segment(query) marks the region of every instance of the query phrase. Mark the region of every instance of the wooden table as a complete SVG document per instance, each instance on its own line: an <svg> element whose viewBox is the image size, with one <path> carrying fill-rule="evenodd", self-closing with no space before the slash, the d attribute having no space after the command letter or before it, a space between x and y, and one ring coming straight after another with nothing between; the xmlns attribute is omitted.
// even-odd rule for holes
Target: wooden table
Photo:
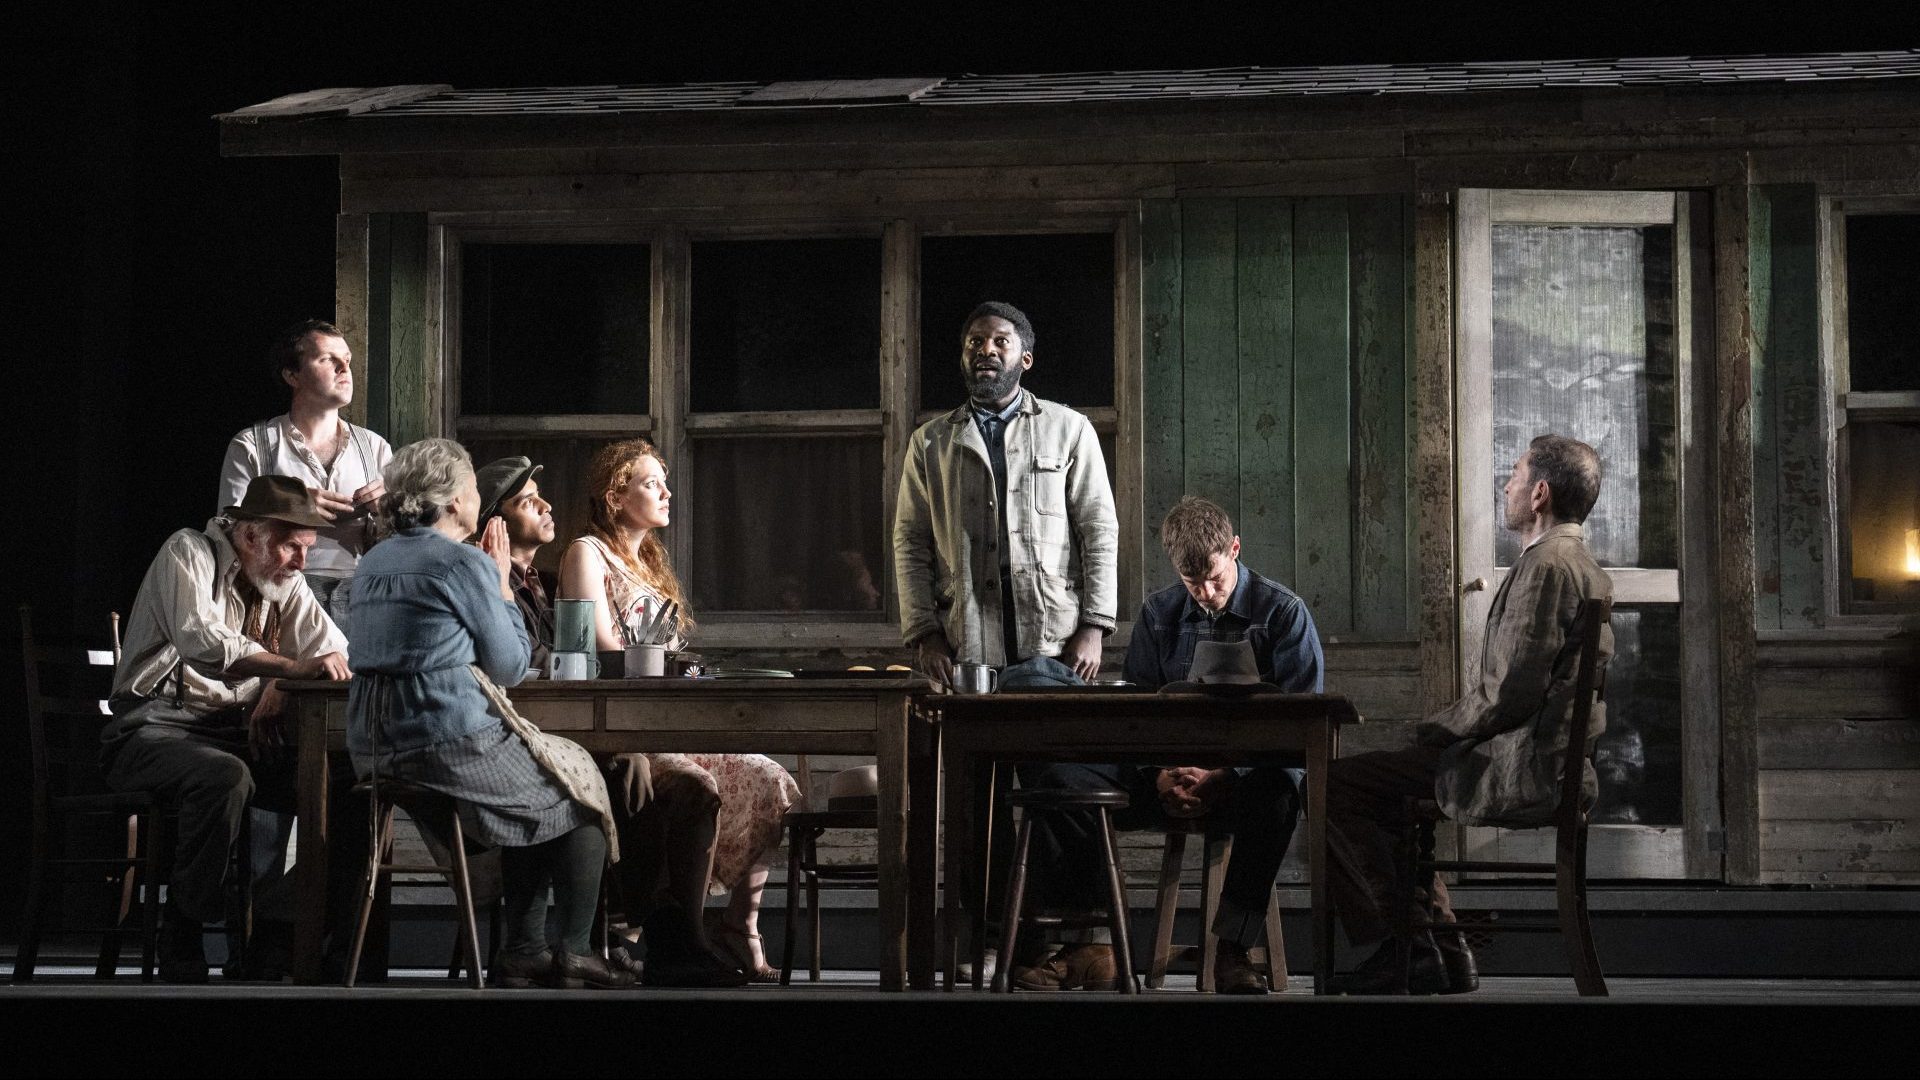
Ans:
<svg viewBox="0 0 1920 1080"><path fill-rule="evenodd" d="M915 989L931 989L934 976L935 798L938 783L932 734L925 713L913 709L914 699L930 690L924 679L911 677L874 679L608 679L578 682L533 681L508 691L518 710L545 730L575 740L593 752L786 753L873 755L879 770L878 902L883 939L882 988L898 990L908 985L908 957L918 958L910 979ZM328 751L344 747L347 684L339 682L283 682L298 729L298 853L294 876L297 901L294 959L296 983L320 982L326 898Z"/></svg>
<svg viewBox="0 0 1920 1080"><path fill-rule="evenodd" d="M1098 762L1211 766L1304 762L1307 772L1307 836L1314 937L1314 992L1323 993L1333 965L1333 926L1326 871L1326 780L1328 764L1337 756L1340 725L1360 720L1348 699L1337 695L1279 694L1235 698L1088 688L1071 690L927 697L920 706L936 718L946 771L945 841L947 890L942 955L949 989L956 979L956 946L963 913L976 942L984 932L986 895L969 895L955 884L975 879L964 865L971 852L983 868L985 844L971 837L972 805L983 807L976 818L991 835L992 763L1013 761Z"/></svg>

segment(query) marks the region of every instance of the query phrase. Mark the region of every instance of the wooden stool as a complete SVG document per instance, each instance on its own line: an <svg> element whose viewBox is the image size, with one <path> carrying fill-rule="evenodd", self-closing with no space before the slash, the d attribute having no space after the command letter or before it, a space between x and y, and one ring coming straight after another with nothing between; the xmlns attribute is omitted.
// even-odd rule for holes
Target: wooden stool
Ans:
<svg viewBox="0 0 1920 1080"><path fill-rule="evenodd" d="M376 832L370 848L368 871L363 879L362 902L344 980L345 987L353 988L381 874L406 873L437 873L445 877L455 892L461 915L458 931L467 943L472 988L483 989L484 977L462 828L454 799L439 792L395 779L380 779L377 775L353 788L354 794L364 794L370 799L370 819ZM451 864L398 864L388 861L393 842L395 808L404 808L415 821L451 822L448 831Z"/></svg>
<svg viewBox="0 0 1920 1080"><path fill-rule="evenodd" d="M1220 895L1233 844L1231 835L1207 835L1203 819L1193 819L1168 825L1157 891L1155 937L1146 985L1150 990L1162 987L1169 964L1199 950L1196 990L1207 993L1213 986L1218 938L1212 927L1218 911ZM1202 943L1175 946L1172 942L1173 923L1178 904L1181 869L1188 836L1202 836L1205 850L1201 911ZM1276 884L1269 892L1265 923L1267 946L1249 950L1251 959L1266 966L1270 988L1276 992L1285 990L1287 970Z"/></svg>
<svg viewBox="0 0 1920 1080"><path fill-rule="evenodd" d="M817 840L828 829L878 829L878 805L871 809L789 810L783 817L788 833L788 867L786 887L786 928L780 984L790 986L799 921L798 907L802 881L806 891L810 933L810 982L821 979L821 914L819 900L819 881L878 881L878 863L821 864L817 851Z"/></svg>
<svg viewBox="0 0 1920 1080"><path fill-rule="evenodd" d="M1078 790L1048 789L1022 789L1011 794L1010 803L1022 811L1004 912L1004 935L992 989L997 993L1008 993L1019 928L1023 922L1036 927L1079 928L1106 926L1111 930L1120 992L1126 994L1139 993L1134 977L1127 925L1129 911L1115 843L1112 812L1130 805L1127 793L1108 789ZM1109 888L1109 910L1103 913L1044 915L1023 915L1023 908L1033 815L1076 810L1097 810L1104 868Z"/></svg>

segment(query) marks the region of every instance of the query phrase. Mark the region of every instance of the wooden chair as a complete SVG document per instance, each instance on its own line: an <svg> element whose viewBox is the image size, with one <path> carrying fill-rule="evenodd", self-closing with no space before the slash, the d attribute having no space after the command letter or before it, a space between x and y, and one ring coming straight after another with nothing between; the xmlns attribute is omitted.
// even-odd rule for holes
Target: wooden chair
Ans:
<svg viewBox="0 0 1920 1080"><path fill-rule="evenodd" d="M35 637L30 605L19 606L33 795L30 875L12 981L23 983L33 980L50 897L64 884L89 882L105 885L115 921L107 926L65 928L103 936L95 977L112 978L117 968L119 937L142 885L146 885L141 911L143 982L154 980L159 897L156 853L171 849L170 821L149 793L107 791L99 754L101 730L112 719L106 703L116 651L46 646ZM74 830L102 818L106 828L124 829L126 848L112 856L83 856L68 852Z"/></svg>
<svg viewBox="0 0 1920 1080"><path fill-rule="evenodd" d="M460 908L459 935L468 948L466 958L472 989L484 988L484 968L479 949L474 903L470 885L464 837L455 800L442 793L391 778L381 779L376 772L368 780L355 786L352 791L369 799L373 834L353 944L343 981L346 988L354 987L367 931L382 876L398 873L436 873L445 877L453 890ZM450 862L411 864L390 862L394 833L394 810L403 809L417 822L428 822L448 837Z"/></svg>
<svg viewBox="0 0 1920 1080"><path fill-rule="evenodd" d="M373 737L369 757L376 763L367 780L354 786L353 793L369 799L369 830L368 869L362 880L360 909L343 981L345 988L353 989L375 902L380 898L381 877L399 873L435 873L444 877L453 889L459 908L456 943L465 941L470 982L473 989L484 989L484 968L479 947L475 909L464 836L455 798L399 779L381 777L378 770L380 722L370 724ZM391 862L395 809L403 809L419 826L447 839L448 862L411 864Z"/></svg>
<svg viewBox="0 0 1920 1080"><path fill-rule="evenodd" d="M1050 789L1023 789L1012 793L1010 803L1022 811L1015 844L1013 865L1008 886L1000 960L993 979L994 993L1006 993L1010 987L1010 972L1021 926L1072 928L1108 927L1112 935L1119 990L1123 994L1137 994L1127 925L1129 910L1115 840L1111 813L1130 804L1126 792L1101 789L1080 790ZM1109 888L1109 906L1105 912L1029 915L1023 913L1028 859L1034 815L1074 810L1094 810L1101 834L1104 868Z"/></svg>
<svg viewBox="0 0 1920 1080"><path fill-rule="evenodd" d="M822 967L819 881L878 882L878 863L821 863L816 842L827 829L878 829L878 806L868 809L789 810L783 820L788 833L788 866L786 890L786 929L780 982L782 986L791 984L795 946L799 933L799 899L804 885L810 936L810 981L820 981Z"/></svg>
<svg viewBox="0 0 1920 1080"><path fill-rule="evenodd" d="M1233 844L1231 835L1208 835L1203 819L1176 822L1165 829L1165 844L1157 888L1155 935L1145 986L1151 990L1162 987L1169 964L1198 952L1197 991L1206 992L1213 987L1217 941L1213 926ZM1200 914L1203 940L1198 944L1175 945L1172 941L1186 843L1190 836L1202 836L1205 853ZM1250 959L1266 966L1271 988L1278 993L1286 988L1287 971L1277 886L1270 890L1265 922L1267 946L1250 950Z"/></svg>
<svg viewBox="0 0 1920 1080"><path fill-rule="evenodd" d="M1405 993L1411 972L1413 934L1435 930L1487 932L1560 932L1568 951L1576 985L1581 996L1608 996L1592 936L1586 889L1588 822L1583 803L1583 767L1590 753L1586 748L1594 705L1604 697L1605 670L1598 660L1602 630L1610 624L1612 599L1586 599L1576 616L1575 631L1579 651L1570 729L1552 826L1556 832L1556 857L1552 863L1478 860L1441 860L1434 858L1434 825L1446 818L1431 799L1408 799L1408 828L1402 835L1396 869L1398 940L1402 957L1400 990ZM1556 884L1557 920L1551 923L1505 920L1484 920L1448 923L1413 916L1414 888L1423 888L1430 894L1436 872L1506 875L1553 875Z"/></svg>

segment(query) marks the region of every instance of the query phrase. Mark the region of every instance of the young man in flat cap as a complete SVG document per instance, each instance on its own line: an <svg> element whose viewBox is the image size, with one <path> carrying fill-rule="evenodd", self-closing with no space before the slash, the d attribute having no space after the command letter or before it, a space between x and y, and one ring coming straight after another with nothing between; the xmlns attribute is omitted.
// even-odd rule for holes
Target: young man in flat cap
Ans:
<svg viewBox="0 0 1920 1080"><path fill-rule="evenodd" d="M545 466L533 464L526 456L514 456L495 461L476 471L476 484L481 503L477 529L484 530L491 518L498 516L506 523L511 555L510 584L532 644L531 667L544 671L548 667L554 635L551 579L532 564L540 547L555 540L556 530L551 504L542 498L537 478Z"/></svg>
<svg viewBox="0 0 1920 1080"><path fill-rule="evenodd" d="M159 955L160 975L169 982L205 982L209 974L202 950L202 923L221 920L228 860L244 815L256 800L290 812L293 802L293 761L280 726L285 702L274 679L348 679L347 641L322 608L301 574L318 530L329 523L305 485L293 477L261 476L249 482L243 498L199 530L184 529L171 536L150 565L131 610L110 704L115 718L102 733L107 784L119 791L152 791L162 803L179 806L177 841ZM345 850L334 859L349 892L357 865ZM350 850L353 829L339 829Z"/></svg>

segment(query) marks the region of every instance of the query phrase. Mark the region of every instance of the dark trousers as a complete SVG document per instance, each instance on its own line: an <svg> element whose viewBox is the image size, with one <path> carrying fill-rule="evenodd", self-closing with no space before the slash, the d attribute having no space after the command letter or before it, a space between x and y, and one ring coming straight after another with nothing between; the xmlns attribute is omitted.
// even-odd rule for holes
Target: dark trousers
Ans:
<svg viewBox="0 0 1920 1080"><path fill-rule="evenodd" d="M1300 791L1291 769L1263 766L1241 771L1225 804L1213 809L1206 819L1210 833L1232 835L1235 844L1222 889L1220 914L1212 928L1223 937L1249 947L1262 941L1269 895L1291 839L1300 809ZM1040 908L1099 909L1108 905L1097 818L1091 810L1035 815L1028 861L1030 903ZM1113 814L1115 827L1124 830L1165 828L1174 820L1163 809L1156 790L1157 768L1123 765L1025 763L1016 767L1022 787L1079 790L1113 788L1129 792L1130 806Z"/></svg>
<svg viewBox="0 0 1920 1080"><path fill-rule="evenodd" d="M673 907L683 912L697 932L715 854L720 796L711 779L686 772L653 770L644 754L621 754L607 760L604 766L622 857L613 869L630 926L639 926L656 908Z"/></svg>
<svg viewBox="0 0 1920 1080"><path fill-rule="evenodd" d="M176 841L168 885L169 903L184 917L201 923L221 921L231 852L250 806L287 813L296 807L294 751L285 747L272 762L253 761L242 728L195 728L148 722L125 731L106 749L107 783L118 791L151 791L159 801L179 807ZM353 771L345 761L335 761L329 795L329 831L335 846L328 868L329 923L336 945L350 937L359 880L365 865L368 834L366 799L352 797Z"/></svg>
<svg viewBox="0 0 1920 1080"><path fill-rule="evenodd" d="M1371 752L1332 762L1327 792L1330 869L1329 886L1349 939L1360 946L1380 941L1392 934L1395 838L1409 825L1405 804L1408 797L1432 799L1440 748L1415 746L1400 750ZM1453 916L1445 883L1436 876L1431 898L1415 896L1418 914L1452 922Z"/></svg>

